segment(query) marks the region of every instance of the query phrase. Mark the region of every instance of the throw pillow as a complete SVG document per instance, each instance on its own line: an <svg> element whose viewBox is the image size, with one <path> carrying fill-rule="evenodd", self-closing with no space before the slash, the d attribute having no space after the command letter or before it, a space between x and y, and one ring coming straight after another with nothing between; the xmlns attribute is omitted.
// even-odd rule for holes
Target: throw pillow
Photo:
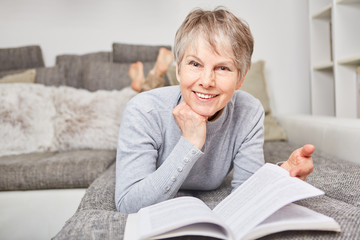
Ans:
<svg viewBox="0 0 360 240"><path fill-rule="evenodd" d="M159 50L162 47L164 47L170 50L171 50L171 46L165 45L156 45L158 46L144 45L129 44L119 43L113 43L112 47L113 49L113 62L124 63L133 63L138 61L145 62L152 62L156 61Z"/></svg>
<svg viewBox="0 0 360 240"><path fill-rule="evenodd" d="M265 112L264 129L265 127L264 138L265 141L282 140L287 140L287 136L285 131L277 122L276 118L272 115L271 111L269 98L266 84L265 73L265 62L262 60L258 60L260 61L253 62L246 76L243 84L241 90L248 92L256 98L259 99L263 106Z"/></svg>
<svg viewBox="0 0 360 240"><path fill-rule="evenodd" d="M55 150L54 139L54 130L52 120L55 117L56 113L51 97L52 93L45 86L37 84L21 84L15 83L13 84L0 84L0 156L17 154L35 152L50 151Z"/></svg>
<svg viewBox="0 0 360 240"><path fill-rule="evenodd" d="M56 65L63 69L66 81L66 85L77 88L83 88L83 78L82 80L83 74L83 65L88 62L111 62L111 52L94 52L96 53L91 53L83 55L76 55L70 54L60 55L56 57Z"/></svg>
<svg viewBox="0 0 360 240"><path fill-rule="evenodd" d="M59 150L82 149L116 149L118 133L123 111L127 102L138 93L129 88L126 88L120 91L108 91L100 90L93 93L83 89L76 89L68 87L59 87L53 97L57 115L54 119L55 138L56 144Z"/></svg>
<svg viewBox="0 0 360 240"><path fill-rule="evenodd" d="M246 76L243 84L241 88L241 90L248 92L256 98L259 99L263 106L266 114L270 112L270 106L268 93L266 83L265 75L264 71L265 63L263 60L258 60L260 61L253 62Z"/></svg>
<svg viewBox="0 0 360 240"><path fill-rule="evenodd" d="M0 71L8 70L27 69L33 68L44 67L44 63L42 53L40 46L34 45L36 46L29 46L10 48L0 48Z"/></svg>
<svg viewBox="0 0 360 240"><path fill-rule="evenodd" d="M35 69L31 69L23 72L13 74L4 76L5 77L0 78L0 83L35 83L36 71Z"/></svg>
<svg viewBox="0 0 360 240"><path fill-rule="evenodd" d="M90 62L85 64L83 68L83 87L90 91L94 91L102 89L105 90L119 90L123 88L131 85L131 80L128 75L128 73L131 63L117 63L95 62ZM144 75L146 76L153 67L156 62L144 62Z"/></svg>
<svg viewBox="0 0 360 240"><path fill-rule="evenodd" d="M37 68L36 71L36 77L35 82L38 83L51 86L59 86L66 85L66 81L63 69L62 69L58 66L54 66L56 67L51 67Z"/></svg>
<svg viewBox="0 0 360 240"><path fill-rule="evenodd" d="M275 117L270 114L272 113L269 113L265 115L264 126L264 140L267 141L286 140L287 140L287 136L286 132L278 123Z"/></svg>
<svg viewBox="0 0 360 240"><path fill-rule="evenodd" d="M179 83L176 77L176 67L175 65L171 65L166 73L167 79L168 77L169 84L170 86L175 85L179 85Z"/></svg>

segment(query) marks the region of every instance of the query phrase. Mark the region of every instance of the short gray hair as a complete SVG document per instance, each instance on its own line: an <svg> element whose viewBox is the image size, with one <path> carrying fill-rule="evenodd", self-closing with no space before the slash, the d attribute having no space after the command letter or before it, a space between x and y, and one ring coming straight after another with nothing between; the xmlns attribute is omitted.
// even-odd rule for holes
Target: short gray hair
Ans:
<svg viewBox="0 0 360 240"><path fill-rule="evenodd" d="M204 37L217 54L221 48L219 49L220 44L226 40L231 44L235 64L240 73L240 80L251 66L251 58L253 51L254 40L248 25L245 21L241 20L229 11L219 6L212 11L208 11L200 9L195 9L189 13L182 24L176 32L174 46L174 54L175 60L179 67L187 48L191 44L195 44L199 36Z"/></svg>

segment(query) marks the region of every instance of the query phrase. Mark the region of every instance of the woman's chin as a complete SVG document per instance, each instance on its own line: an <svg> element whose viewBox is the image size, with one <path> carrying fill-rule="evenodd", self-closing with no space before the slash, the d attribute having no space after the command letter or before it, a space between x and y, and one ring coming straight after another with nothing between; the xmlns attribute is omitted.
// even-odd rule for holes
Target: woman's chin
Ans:
<svg viewBox="0 0 360 240"><path fill-rule="evenodd" d="M211 111L200 109L193 109L196 113L200 115L209 119L211 119L215 117L219 111Z"/></svg>

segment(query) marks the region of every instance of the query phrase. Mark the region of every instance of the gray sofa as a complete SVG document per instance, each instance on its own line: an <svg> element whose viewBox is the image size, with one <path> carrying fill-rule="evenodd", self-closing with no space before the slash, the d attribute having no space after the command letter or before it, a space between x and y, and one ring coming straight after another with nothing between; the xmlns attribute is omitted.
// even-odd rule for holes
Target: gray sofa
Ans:
<svg viewBox="0 0 360 240"><path fill-rule="evenodd" d="M0 83L35 83L47 86L67 86L90 91L103 90L120 90L131 84L128 75L129 66L137 59L144 62L144 73L149 72L156 60L158 49L162 47L170 48L170 46L147 46L113 43L113 51L104 51L81 55L67 54L56 56L56 65L52 67L45 67L40 46L28 46L12 48L0 49ZM115 161L115 149L78 149L70 147L64 151L43 151L5 156L0 153L0 191L19 190L54 189L79 188L86 188L104 171ZM21 127L22 121L14 122L9 109L2 105L0 109L0 123L13 125L17 124ZM2 140L9 137L6 132L0 131ZM33 75L26 74L29 69L33 70L37 73ZM0 150L5 151L3 146Z"/></svg>
<svg viewBox="0 0 360 240"><path fill-rule="evenodd" d="M77 210L52 239L122 239L127 216L116 211L114 200L115 176L115 149L77 149L69 148L68 150L35 152L0 157L0 191L47 189L88 188ZM56 66L48 68L44 66L40 46L9 49L0 49L0 67L0 78L12 74L21 73L30 68L36 70L36 76L34 82L50 86L66 86L85 89L89 91L121 89L131 83L127 75L128 68L131 63L139 60L145 62L145 72L149 71L154 63L159 46L142 46L114 43L112 51L92 53L83 55L59 55L56 60ZM325 191L325 196L304 200L298 203L334 218L341 225L342 233L336 233L309 231L297 231L280 233L265 237L263 239L356 239L360 238L360 165L332 157L320 151L316 151L314 155L314 162L315 170L309 177L307 181L313 185ZM264 148L266 162L276 163L287 158L293 150L300 146L287 141L283 131L276 126L277 132L266 125L266 140ZM220 188L210 192L203 192L181 191L178 195L192 195L200 198L212 208L231 192L230 183L230 174ZM270 125L274 127L274 118L267 118ZM200 237L188 237L185 239L205 239ZM271 111L267 110L266 115L271 117Z"/></svg>
<svg viewBox="0 0 360 240"><path fill-rule="evenodd" d="M360 239L360 191L359 187L360 181L360 166L350 162L340 161L320 152L314 153L314 160L315 170L309 177L307 181L313 185L325 191L325 196L299 201L297 203L334 218L341 225L342 233L312 231L292 231L274 234L265 237L262 239ZM71 219L69 219L61 231L56 235L54 239L122 239L127 215L116 212L114 200L115 174L115 166L114 164L91 184L81 202L77 211ZM211 208L215 207L219 202L231 192L231 188L230 184L231 176L229 175L223 184L219 189L209 192L200 192L182 191L177 195L191 195L200 198ZM286 159L289 155L297 146L284 141L266 141L264 147L266 162L276 163L280 159ZM185 239L210 239L199 237L188 237Z"/></svg>

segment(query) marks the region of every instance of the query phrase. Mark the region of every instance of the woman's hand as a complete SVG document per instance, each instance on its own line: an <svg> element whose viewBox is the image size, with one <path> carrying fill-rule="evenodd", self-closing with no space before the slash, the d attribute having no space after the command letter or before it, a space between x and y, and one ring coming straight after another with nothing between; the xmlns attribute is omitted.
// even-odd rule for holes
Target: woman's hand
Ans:
<svg viewBox="0 0 360 240"><path fill-rule="evenodd" d="M301 148L297 149L292 153L287 161L280 166L287 170L288 170L290 174L290 176L295 177L297 177L303 180L305 180L308 175L313 171L313 166L312 155L315 149L314 145L308 144L306 145L305 145Z"/></svg>
<svg viewBox="0 0 360 240"><path fill-rule="evenodd" d="M207 117L202 116L193 111L183 100L180 104L173 109L173 115L179 127L182 132L182 136L188 140L194 145L200 149L202 148L205 142L206 136L206 125Z"/></svg>

